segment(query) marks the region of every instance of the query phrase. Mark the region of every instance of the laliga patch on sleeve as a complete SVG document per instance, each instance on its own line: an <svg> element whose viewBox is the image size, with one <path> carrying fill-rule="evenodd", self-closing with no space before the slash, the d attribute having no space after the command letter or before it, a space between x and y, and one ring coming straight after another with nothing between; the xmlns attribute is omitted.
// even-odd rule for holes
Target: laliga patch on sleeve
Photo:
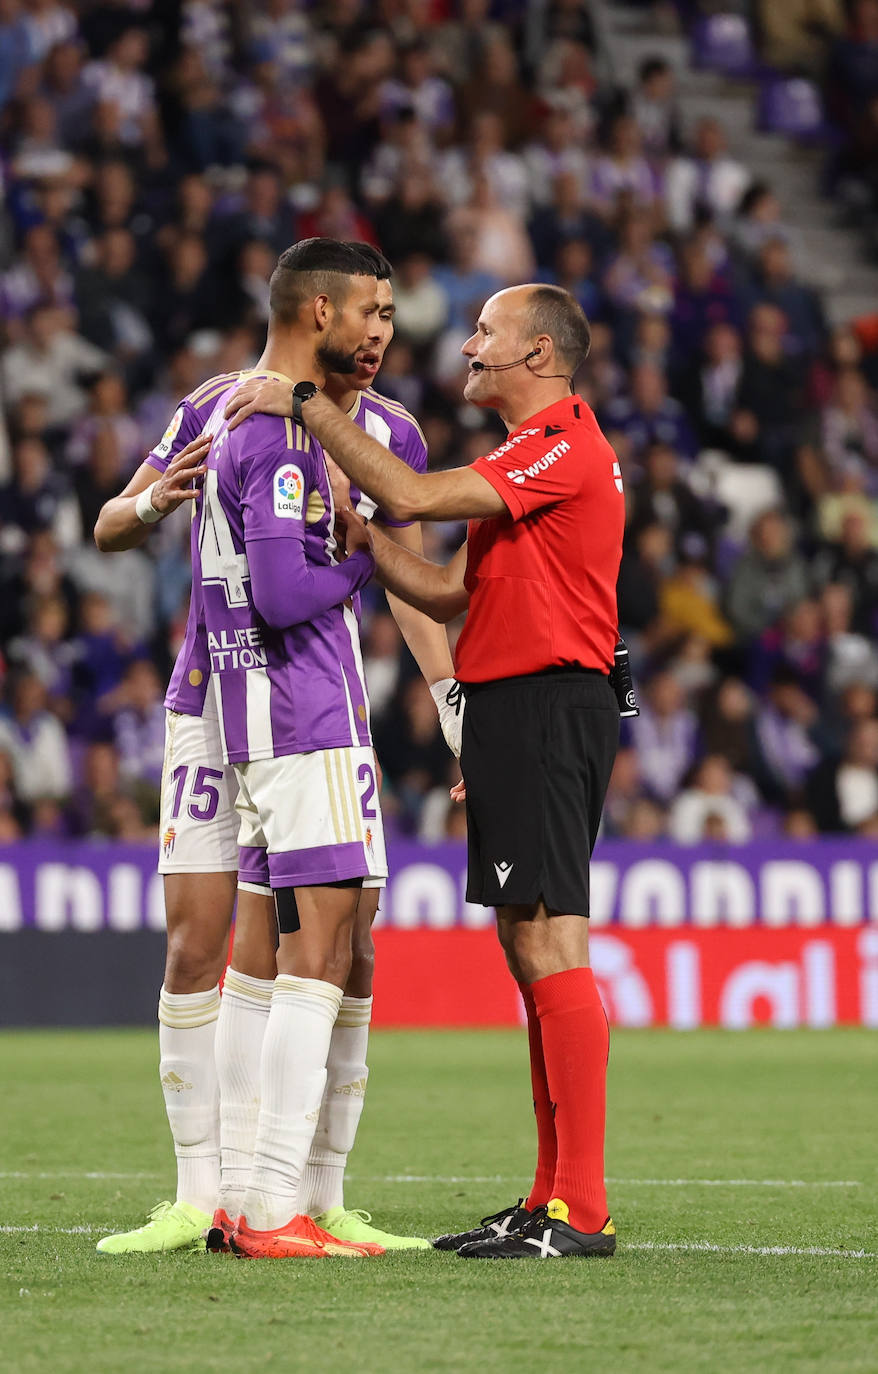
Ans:
<svg viewBox="0 0 878 1374"><path fill-rule="evenodd" d="M181 426L185 410L180 405L175 413L161 440L153 451L154 455L159 458L165 458L170 454L173 443L176 438Z"/></svg>
<svg viewBox="0 0 878 1374"><path fill-rule="evenodd" d="M273 494L273 509L276 517L300 520L303 518L304 500L304 477L302 471L298 466L288 463L277 469L272 480Z"/></svg>

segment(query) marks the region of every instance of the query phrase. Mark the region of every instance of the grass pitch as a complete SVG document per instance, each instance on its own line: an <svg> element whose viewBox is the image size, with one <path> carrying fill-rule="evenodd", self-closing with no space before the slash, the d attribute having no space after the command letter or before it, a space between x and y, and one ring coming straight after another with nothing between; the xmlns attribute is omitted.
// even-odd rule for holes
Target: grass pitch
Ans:
<svg viewBox="0 0 878 1374"><path fill-rule="evenodd" d="M12 1374L57 1372L318 1370L410 1374L422 1371L736 1371L877 1371L878 1347L878 1035L863 1031L619 1033L612 1040L607 1168L620 1248L614 1260L476 1264L431 1251L361 1262L241 1261L219 1256L98 1257L93 1248L100 1234L141 1223L148 1208L172 1190L172 1157L158 1086L156 1037L143 1031L5 1033L0 1036L0 1079L5 1089L0 1134L0 1362ZM383 1228L430 1235L469 1224L525 1191L534 1147L524 1032L376 1033L371 1048L372 1078L345 1201L369 1209Z"/></svg>

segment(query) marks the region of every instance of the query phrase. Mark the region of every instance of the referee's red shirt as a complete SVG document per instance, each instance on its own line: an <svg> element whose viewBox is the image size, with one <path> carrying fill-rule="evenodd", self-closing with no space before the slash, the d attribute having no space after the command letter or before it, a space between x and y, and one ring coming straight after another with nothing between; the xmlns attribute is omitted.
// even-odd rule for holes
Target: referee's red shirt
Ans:
<svg viewBox="0 0 878 1374"><path fill-rule="evenodd" d="M589 406L577 395L559 401L528 419L494 450L471 465L501 494L509 513L469 524L465 584L470 596L468 614L456 649L456 676L464 682L480 682L533 673L554 666L578 666L608 671L612 663L618 628L616 590L624 526L624 497L619 465Z"/></svg>

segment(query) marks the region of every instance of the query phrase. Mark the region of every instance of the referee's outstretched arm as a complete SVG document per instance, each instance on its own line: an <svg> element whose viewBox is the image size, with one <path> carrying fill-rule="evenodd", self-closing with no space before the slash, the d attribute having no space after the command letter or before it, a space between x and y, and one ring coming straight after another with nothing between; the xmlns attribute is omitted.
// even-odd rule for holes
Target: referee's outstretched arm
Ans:
<svg viewBox="0 0 878 1374"><path fill-rule="evenodd" d="M465 543L447 565L438 565L402 547L371 524L372 548L376 563L376 576L385 588L435 621L444 624L463 613L468 608L469 596L464 584L467 550ZM339 512L339 519L345 524L361 521L361 517L351 510Z"/></svg>

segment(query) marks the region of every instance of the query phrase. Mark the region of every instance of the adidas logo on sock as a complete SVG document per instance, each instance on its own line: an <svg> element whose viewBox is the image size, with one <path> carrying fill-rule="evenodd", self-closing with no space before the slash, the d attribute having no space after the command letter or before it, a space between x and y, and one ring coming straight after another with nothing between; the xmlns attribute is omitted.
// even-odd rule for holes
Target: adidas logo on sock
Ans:
<svg viewBox="0 0 878 1374"><path fill-rule="evenodd" d="M334 1091L335 1094L359 1097L365 1096L367 1081L364 1077L350 1083L336 1087Z"/></svg>
<svg viewBox="0 0 878 1374"><path fill-rule="evenodd" d="M162 1077L161 1083L163 1087L179 1093L185 1090L191 1090L193 1085L182 1078L174 1071L170 1071Z"/></svg>

